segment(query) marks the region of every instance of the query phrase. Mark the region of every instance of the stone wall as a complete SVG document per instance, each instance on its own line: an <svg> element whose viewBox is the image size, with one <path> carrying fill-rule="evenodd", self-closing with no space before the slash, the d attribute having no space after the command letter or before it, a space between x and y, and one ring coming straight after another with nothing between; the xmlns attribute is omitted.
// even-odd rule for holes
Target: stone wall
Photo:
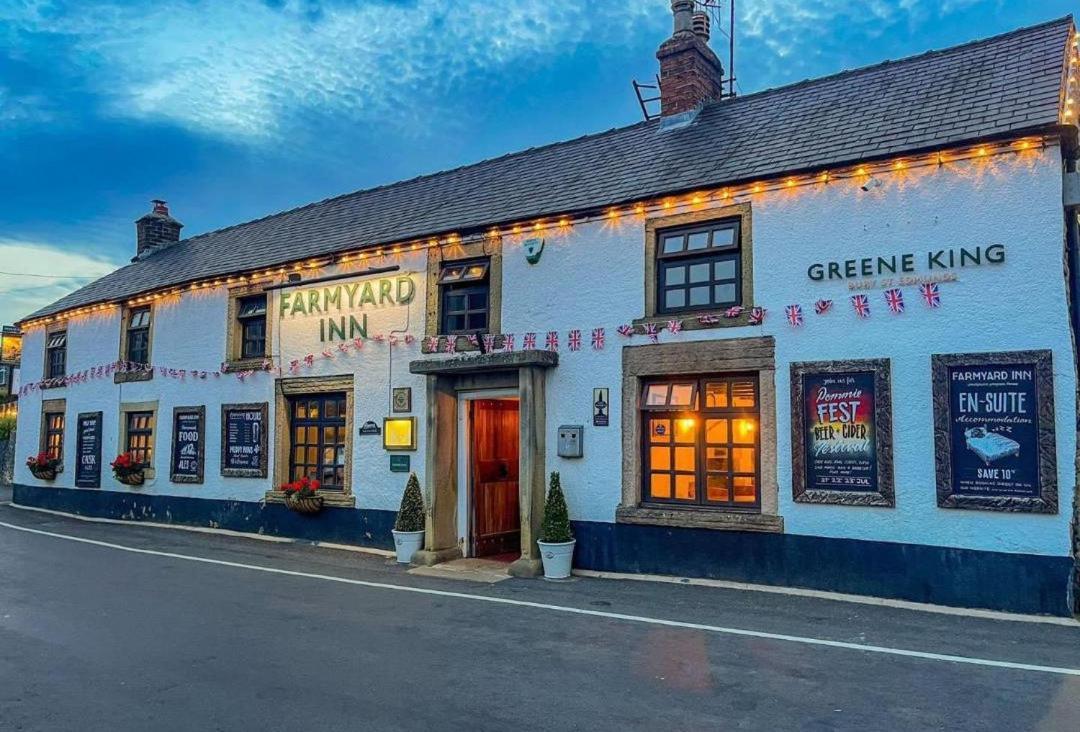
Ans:
<svg viewBox="0 0 1080 732"><path fill-rule="evenodd" d="M11 485L13 480L13 474L15 458L15 432L13 431L8 440L0 440L0 485Z"/></svg>

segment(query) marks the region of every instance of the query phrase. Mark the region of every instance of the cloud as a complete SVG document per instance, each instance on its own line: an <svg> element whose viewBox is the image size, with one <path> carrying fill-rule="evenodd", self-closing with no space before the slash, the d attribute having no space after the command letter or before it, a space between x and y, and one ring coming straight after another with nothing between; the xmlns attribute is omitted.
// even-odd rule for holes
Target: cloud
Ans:
<svg viewBox="0 0 1080 732"><path fill-rule="evenodd" d="M353 121L428 126L441 101L475 74L514 73L522 65L550 59L580 43L619 45L644 20L654 21L669 12L669 0L610 0L606 2L551 2L547 0L492 0L324 2L289 0L285 2L172 0L66 5L58 0L18 0L0 11L0 26L7 24L22 43L57 38L85 80L104 100L106 113L125 118L168 121L198 132L255 142L281 139L300 126L305 115L327 113Z"/></svg>
<svg viewBox="0 0 1080 732"><path fill-rule="evenodd" d="M95 279L119 268L120 263L75 252L53 244L6 238L0 238L0 324L12 323L49 304Z"/></svg>
<svg viewBox="0 0 1080 732"><path fill-rule="evenodd" d="M50 122L54 117L49 102L43 95L36 94L22 95L16 95L4 87L0 85L0 130L16 124L32 122Z"/></svg>

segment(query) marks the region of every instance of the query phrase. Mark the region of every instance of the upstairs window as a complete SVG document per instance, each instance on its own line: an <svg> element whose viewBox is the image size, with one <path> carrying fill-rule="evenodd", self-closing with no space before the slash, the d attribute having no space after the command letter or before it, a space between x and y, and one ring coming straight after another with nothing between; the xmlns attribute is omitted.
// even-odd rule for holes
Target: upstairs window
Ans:
<svg viewBox="0 0 1080 732"><path fill-rule="evenodd" d="M244 297L239 299L237 310L237 318L240 330L240 357L243 359L262 358L266 356L266 337L267 299L265 294Z"/></svg>
<svg viewBox="0 0 1080 732"><path fill-rule="evenodd" d="M125 346L125 356L127 360L137 364L148 364L150 360L150 343L151 309L147 307L133 308L128 315Z"/></svg>
<svg viewBox="0 0 1080 732"><path fill-rule="evenodd" d="M49 334L46 347L46 361L45 376L49 379L63 378L66 372L66 344L67 336L66 331L60 331Z"/></svg>
<svg viewBox="0 0 1080 732"><path fill-rule="evenodd" d="M153 462L153 445L154 413L150 411L132 411L126 413L126 441L125 450L132 456L133 464L145 469L151 467Z"/></svg>
<svg viewBox="0 0 1080 732"><path fill-rule="evenodd" d="M658 233L656 278L657 313L665 313L714 309L742 304L741 280L740 218L673 229L663 230Z"/></svg>
<svg viewBox="0 0 1080 732"><path fill-rule="evenodd" d="M438 281L441 309L439 333L451 335L486 332L489 326L490 292L489 273L490 261L486 259L463 262L451 262L443 264Z"/></svg>

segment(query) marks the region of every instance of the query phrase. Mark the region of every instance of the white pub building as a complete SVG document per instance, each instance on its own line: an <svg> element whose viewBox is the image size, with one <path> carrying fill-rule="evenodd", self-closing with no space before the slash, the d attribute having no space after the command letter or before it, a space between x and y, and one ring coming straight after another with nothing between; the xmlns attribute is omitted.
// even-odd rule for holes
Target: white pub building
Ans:
<svg viewBox="0 0 1080 732"><path fill-rule="evenodd" d="M408 473L419 476L428 508L425 545L414 561L431 565L465 556L505 557L509 573L528 577L540 572L536 542L549 473L559 471L574 528L576 568L734 580L1019 612L1069 615L1077 610L1077 368L1074 345L1078 218L1076 40L1071 17L940 51L735 98L725 96L724 72L690 0L673 0L674 34L659 47L661 115L649 121L332 199L186 239L163 201L137 222L137 255L132 263L25 318L14 502L82 515L189 524L385 548ZM288 509L280 486L303 477L319 479L326 507L312 516ZM118 478L109 464L123 453L132 463ZM33 471L22 459L46 453Z"/></svg>

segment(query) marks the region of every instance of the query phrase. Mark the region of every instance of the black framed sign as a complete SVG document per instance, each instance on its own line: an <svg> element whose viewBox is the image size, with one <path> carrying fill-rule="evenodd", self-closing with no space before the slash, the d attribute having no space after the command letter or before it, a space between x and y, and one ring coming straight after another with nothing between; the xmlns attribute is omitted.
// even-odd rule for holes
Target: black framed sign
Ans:
<svg viewBox="0 0 1080 732"><path fill-rule="evenodd" d="M1018 512L1057 513L1058 505L1052 353L1048 350L1008 352L932 355L932 371L937 495L938 505L943 508L973 509Z"/></svg>
<svg viewBox="0 0 1080 732"><path fill-rule="evenodd" d="M222 405L221 430L221 474L226 477L242 477L263 478L267 477L267 457L268 403L230 404Z"/></svg>
<svg viewBox="0 0 1080 732"><path fill-rule="evenodd" d="M80 413L77 418L76 451L76 468L74 482L76 487L85 488L100 488L101 478L102 436L102 411L91 413Z"/></svg>
<svg viewBox="0 0 1080 732"><path fill-rule="evenodd" d="M170 480L175 483L183 483L202 484L204 479L205 437L205 406L176 407L173 412L171 461L170 466Z"/></svg>
<svg viewBox="0 0 1080 732"><path fill-rule="evenodd" d="M793 363L790 368L791 376L793 499L797 502L890 507L895 506L893 464L890 363L888 359Z"/></svg>

